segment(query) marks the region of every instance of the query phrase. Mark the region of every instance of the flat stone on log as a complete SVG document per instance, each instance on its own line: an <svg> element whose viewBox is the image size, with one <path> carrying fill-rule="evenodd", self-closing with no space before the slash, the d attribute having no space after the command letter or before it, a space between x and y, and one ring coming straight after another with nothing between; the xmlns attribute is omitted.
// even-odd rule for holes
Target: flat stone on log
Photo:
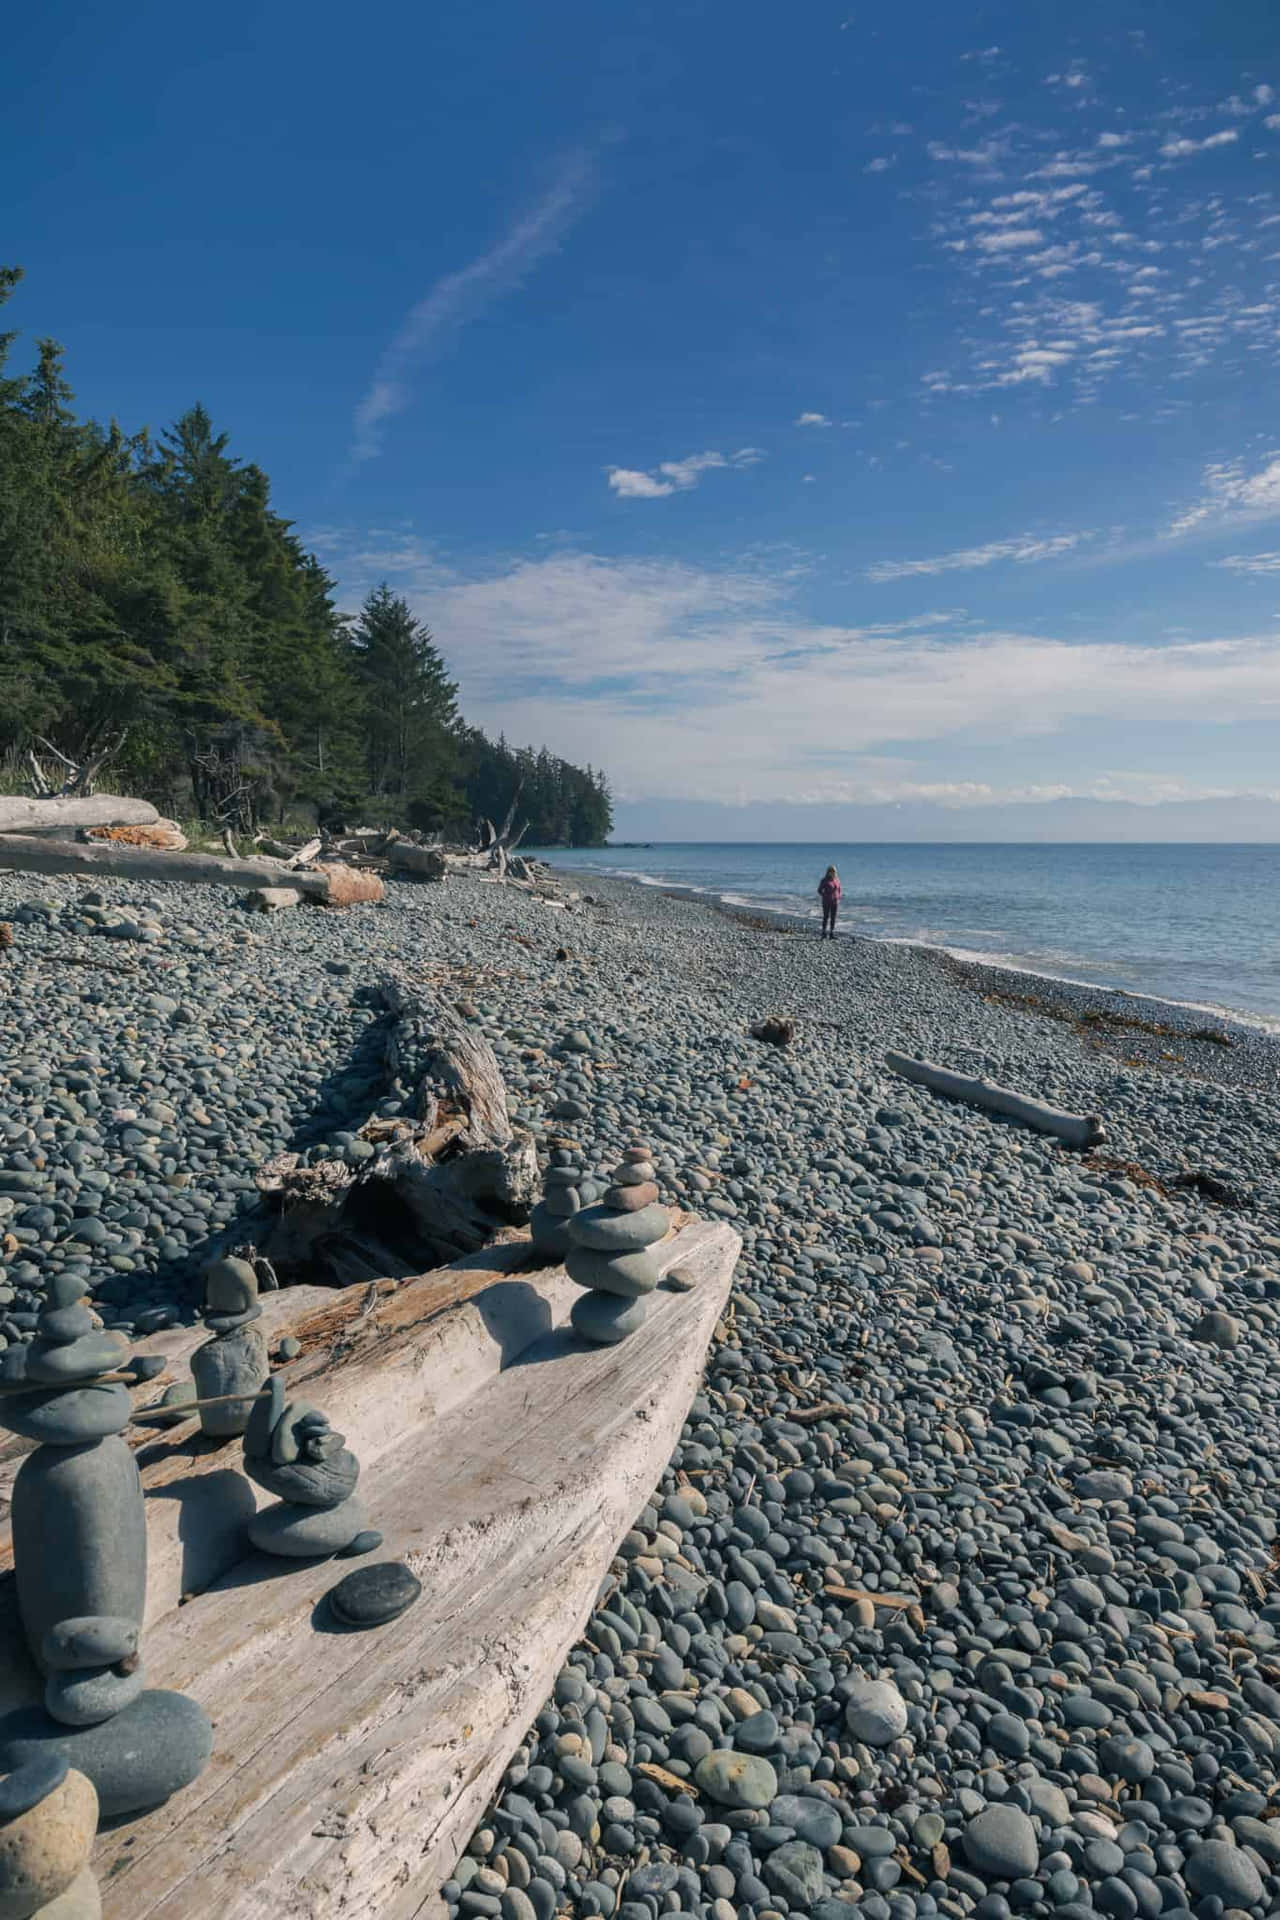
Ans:
<svg viewBox="0 0 1280 1920"><path fill-rule="evenodd" d="M365 1527L365 1513L355 1499L329 1509L305 1509L285 1503L266 1508L249 1523L248 1534L253 1546L272 1555L294 1558L316 1558L330 1556L348 1545Z"/></svg>
<svg viewBox="0 0 1280 1920"><path fill-rule="evenodd" d="M669 1229L670 1221L667 1210L659 1205L651 1205L633 1213L622 1213L596 1204L574 1215L569 1229L572 1243L604 1252L628 1252L645 1247L663 1238Z"/></svg>
<svg viewBox="0 0 1280 1920"><path fill-rule="evenodd" d="M123 1334L95 1330L64 1345L39 1339L28 1349L26 1370L29 1378L40 1383L59 1383L64 1381L88 1379L102 1373L111 1372L128 1357L130 1342Z"/></svg>
<svg viewBox="0 0 1280 1920"><path fill-rule="evenodd" d="M394 1620L407 1610L421 1594L421 1583L408 1566L401 1562L383 1562L363 1567L348 1575L328 1593L329 1604L336 1618L345 1625L358 1628L371 1628Z"/></svg>
<svg viewBox="0 0 1280 1920"><path fill-rule="evenodd" d="M624 1299L636 1299L654 1290L659 1281L660 1270L653 1254L646 1247L624 1254L604 1254L586 1247L572 1247L566 1257L565 1266L569 1277L582 1287L618 1296Z"/></svg>
<svg viewBox="0 0 1280 1920"><path fill-rule="evenodd" d="M596 1344L616 1344L643 1325L646 1303L641 1299L628 1299L600 1292L587 1292L574 1304L570 1316L572 1326L580 1336Z"/></svg>
<svg viewBox="0 0 1280 1920"><path fill-rule="evenodd" d="M200 1774L212 1751L212 1727L203 1709L185 1694L151 1689L113 1718L78 1730L61 1725L36 1706L19 1709L0 1718L0 1768L12 1772L38 1761L62 1759L91 1781L97 1791L101 1815L107 1818L156 1806Z"/></svg>

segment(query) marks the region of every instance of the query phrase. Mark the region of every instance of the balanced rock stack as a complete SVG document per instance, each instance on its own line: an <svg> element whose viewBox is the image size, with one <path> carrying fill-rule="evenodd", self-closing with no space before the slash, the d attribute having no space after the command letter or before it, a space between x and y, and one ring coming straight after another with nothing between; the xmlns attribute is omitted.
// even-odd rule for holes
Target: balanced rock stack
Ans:
<svg viewBox="0 0 1280 1920"><path fill-rule="evenodd" d="M255 1482L279 1497L277 1503L262 1510L249 1524L249 1540L259 1550L287 1558L318 1558L340 1553L363 1553L381 1544L381 1534L366 1528L363 1507L353 1496L360 1471L359 1461L344 1445L344 1435L333 1431L326 1414L300 1401L287 1403L279 1374L271 1376L269 1389L254 1404L244 1436L244 1469Z"/></svg>
<svg viewBox="0 0 1280 1920"><path fill-rule="evenodd" d="M214 1262L206 1271L204 1319L213 1337L195 1350L190 1363L198 1400L221 1399L226 1403L199 1409L202 1431L209 1437L224 1439L245 1433L255 1398L269 1376L267 1345L260 1330L252 1323L261 1317L256 1273L249 1261L229 1255ZM242 1393L246 1398L225 1402L225 1396Z"/></svg>
<svg viewBox="0 0 1280 1920"><path fill-rule="evenodd" d="M120 1436L132 1413L128 1385L116 1376L128 1363L136 1378L149 1370L130 1360L124 1335L103 1331L85 1302L87 1284L79 1275L54 1275L32 1344L5 1351L4 1384L28 1388L0 1399L0 1422L39 1445L17 1472L12 1498L12 1539L19 1614L29 1648L45 1680L45 1709L18 1709L0 1719L0 1766L14 1768L59 1756L91 1781L105 1816L156 1805L200 1773L211 1752L211 1726L201 1707L180 1693L145 1689L140 1649L146 1590L147 1540L143 1492L134 1456Z"/></svg>
<svg viewBox="0 0 1280 1920"><path fill-rule="evenodd" d="M99 1807L94 1787L87 1777L70 1769L64 1756L50 1754L0 1778L0 1920L100 1920L101 1904L97 1886L88 1864L97 1826Z"/></svg>
<svg viewBox="0 0 1280 1920"><path fill-rule="evenodd" d="M645 1316L645 1298L659 1283L659 1267L650 1247L665 1236L671 1224L666 1209L659 1205L654 1169L647 1147L635 1144L626 1151L600 1203L576 1210L569 1220L570 1247L565 1263L569 1277L588 1290L572 1307L571 1323L580 1336L598 1343L614 1344L639 1328Z"/></svg>
<svg viewBox="0 0 1280 1920"><path fill-rule="evenodd" d="M550 1166L544 1182L544 1198L533 1210L530 1220L531 1240L536 1251L557 1261L565 1258L572 1244L569 1229L571 1220L584 1204L580 1190L584 1177L581 1150L575 1142L561 1139L552 1141L550 1148Z"/></svg>

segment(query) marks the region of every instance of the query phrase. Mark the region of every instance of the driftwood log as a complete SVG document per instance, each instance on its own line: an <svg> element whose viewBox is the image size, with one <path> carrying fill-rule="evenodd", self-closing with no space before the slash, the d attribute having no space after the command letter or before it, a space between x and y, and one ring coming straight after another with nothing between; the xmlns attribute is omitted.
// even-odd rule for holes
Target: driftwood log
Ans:
<svg viewBox="0 0 1280 1920"><path fill-rule="evenodd" d="M437 847L421 846L405 839L396 839L388 843L385 853L388 864L392 869L431 881L444 881L447 876L449 863L442 849Z"/></svg>
<svg viewBox="0 0 1280 1920"><path fill-rule="evenodd" d="M90 827L154 825L160 818L157 808L143 800L105 794L90 796L0 796L0 834L36 834L65 832L72 829Z"/></svg>
<svg viewBox="0 0 1280 1920"><path fill-rule="evenodd" d="M99 875L129 879L221 885L243 888L284 884L325 905L334 906L381 900L384 896L383 881L376 875L340 866L297 871L267 860L235 860L188 852L169 852L107 844L70 842L36 836L3 835L0 839L0 867L35 873Z"/></svg>
<svg viewBox="0 0 1280 1920"><path fill-rule="evenodd" d="M422 1920L444 1912L437 1896L591 1612L620 1540L656 1484L676 1442L729 1290L739 1242L726 1223L696 1223L654 1248L661 1271L677 1263L692 1279L691 1291L655 1290L642 1329L616 1347L587 1347L564 1324L575 1289L560 1268L520 1274L504 1262L449 1313L432 1311L437 1276L374 1300L329 1296L344 1322L326 1337L313 1307L294 1329L305 1345L295 1374L308 1400L329 1412L362 1462L360 1495L386 1542L378 1557L406 1560L424 1588L415 1606L374 1633L337 1632L323 1596L355 1563L271 1561L244 1551L244 1523L261 1496L237 1469L238 1447L210 1448L191 1425L140 1452L150 1544L146 1652L149 1684L189 1691L216 1720L213 1760L195 1788L98 1837L94 1860L106 1920L260 1920L267 1913L307 1920ZM6 1699L38 1697L39 1678L17 1660L0 1677ZM212 1557L205 1546L218 1530L226 1548Z"/></svg>
<svg viewBox="0 0 1280 1920"><path fill-rule="evenodd" d="M262 1249L280 1273L341 1286L420 1272L424 1267L485 1248L507 1228L526 1220L539 1191L536 1149L531 1135L510 1125L504 1084L492 1050L481 1034L393 979L374 990L387 1019L385 1059L389 1084L398 1084L408 1098L409 1118L368 1120L359 1132L375 1151L357 1167L336 1159L306 1164L298 1153L276 1155L256 1175L260 1191L277 1199L278 1217Z"/></svg>
<svg viewBox="0 0 1280 1920"><path fill-rule="evenodd" d="M892 1050L886 1052L886 1062L895 1073L930 1090L1018 1121L1074 1147L1089 1148L1105 1140L1103 1119L1096 1115L1083 1116L1070 1114L981 1078L966 1076Z"/></svg>

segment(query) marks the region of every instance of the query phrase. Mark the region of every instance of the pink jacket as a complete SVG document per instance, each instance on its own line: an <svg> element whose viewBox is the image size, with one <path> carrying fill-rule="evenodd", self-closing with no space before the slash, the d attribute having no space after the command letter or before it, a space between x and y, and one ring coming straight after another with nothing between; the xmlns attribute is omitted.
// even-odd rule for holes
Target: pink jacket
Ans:
<svg viewBox="0 0 1280 1920"><path fill-rule="evenodd" d="M826 904L830 905L838 903L842 897L842 887L838 878L825 878L820 882L818 890Z"/></svg>

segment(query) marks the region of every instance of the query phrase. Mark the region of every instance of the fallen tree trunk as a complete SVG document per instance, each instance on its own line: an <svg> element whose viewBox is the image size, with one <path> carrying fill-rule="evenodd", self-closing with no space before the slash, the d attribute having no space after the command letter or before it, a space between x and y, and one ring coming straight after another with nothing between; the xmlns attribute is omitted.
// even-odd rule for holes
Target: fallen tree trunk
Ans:
<svg viewBox="0 0 1280 1920"><path fill-rule="evenodd" d="M885 1053L888 1067L906 1079L947 1096L1011 1118L1044 1133L1058 1137L1071 1146L1086 1148L1099 1144L1106 1136L1100 1115L1075 1116L977 1077L965 1076L892 1050Z"/></svg>
<svg viewBox="0 0 1280 1920"><path fill-rule="evenodd" d="M438 847L423 847L406 840L395 840L385 848L387 862L393 870L401 871L432 881L442 881L447 877L448 862L443 852Z"/></svg>
<svg viewBox="0 0 1280 1920"><path fill-rule="evenodd" d="M153 825L160 819L157 808L143 800L105 794L92 796L56 796L50 797L0 796L0 834L32 834L55 833L81 827Z"/></svg>
<svg viewBox="0 0 1280 1920"><path fill-rule="evenodd" d="M344 1286L389 1275L397 1278L488 1246L507 1228L526 1220L539 1191L536 1149L531 1135L510 1125L504 1085L492 1050L480 1034L394 980L378 988L379 1002L389 1015L385 1055L389 1081L398 1080L408 1093L409 1119L370 1119L359 1132L375 1153L357 1167L339 1159L304 1164L299 1153L278 1154L256 1176L260 1191L278 1196L280 1215L262 1249L278 1270Z"/></svg>
<svg viewBox="0 0 1280 1920"><path fill-rule="evenodd" d="M217 856L126 847L113 843L76 843L29 836L7 835L0 837L0 866L20 871L53 874L80 874L142 880L224 885L242 889L285 884L324 905L344 905L384 898L383 882L375 875L341 867L320 867L310 871L296 871L267 860L224 859Z"/></svg>

